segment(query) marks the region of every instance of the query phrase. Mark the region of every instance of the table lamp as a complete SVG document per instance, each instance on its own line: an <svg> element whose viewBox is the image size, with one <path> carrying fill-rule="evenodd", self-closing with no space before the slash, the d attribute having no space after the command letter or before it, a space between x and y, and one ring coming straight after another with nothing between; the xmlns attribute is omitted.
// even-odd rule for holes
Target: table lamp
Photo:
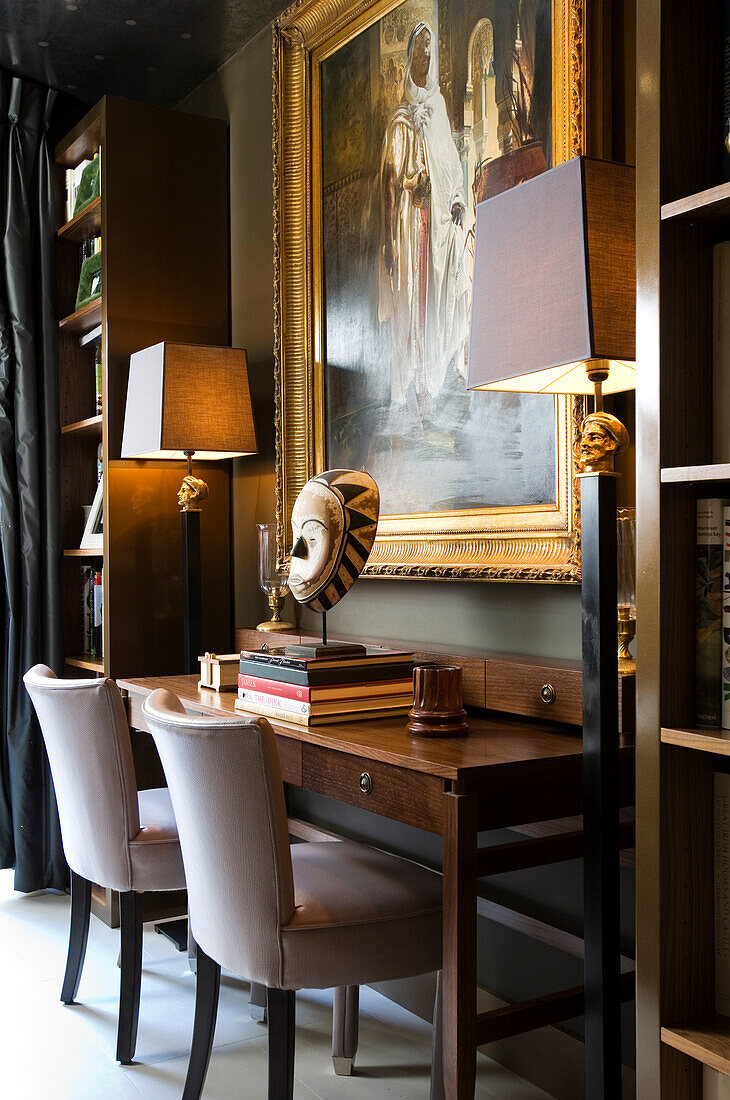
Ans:
<svg viewBox="0 0 730 1100"><path fill-rule="evenodd" d="M200 529L201 502L208 496L208 486L192 473L192 460L219 460L256 453L257 447L248 379L246 352L241 349L163 342L131 354L121 458L187 460L187 471L178 494L182 520L184 600L185 666L188 673L197 671L202 648Z"/></svg>
<svg viewBox="0 0 730 1100"><path fill-rule="evenodd" d="M635 240L635 169L579 156L477 206L468 388L533 393L594 393L595 406L581 424L580 450L581 468L583 730L584 891L586 1055L586 1096L621 1096L620 948L619 943L619 747L618 724L616 481L612 460L628 446L628 432L618 419L603 410L603 394L634 387L636 287Z"/></svg>

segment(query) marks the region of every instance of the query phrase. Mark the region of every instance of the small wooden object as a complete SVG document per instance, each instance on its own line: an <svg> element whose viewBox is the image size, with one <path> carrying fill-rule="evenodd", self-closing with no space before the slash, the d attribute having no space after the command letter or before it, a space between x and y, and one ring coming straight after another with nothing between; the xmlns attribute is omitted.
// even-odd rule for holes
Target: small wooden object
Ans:
<svg viewBox="0 0 730 1100"><path fill-rule="evenodd" d="M422 665L414 667L414 703L409 713L407 728L410 734L421 737L442 737L461 736L468 733L467 716L462 704L462 669L457 666Z"/></svg>
<svg viewBox="0 0 730 1100"><path fill-rule="evenodd" d="M201 688L207 688L217 691L237 691L238 674L240 661L240 654L217 655L207 651L204 656L199 657L201 678L198 685Z"/></svg>

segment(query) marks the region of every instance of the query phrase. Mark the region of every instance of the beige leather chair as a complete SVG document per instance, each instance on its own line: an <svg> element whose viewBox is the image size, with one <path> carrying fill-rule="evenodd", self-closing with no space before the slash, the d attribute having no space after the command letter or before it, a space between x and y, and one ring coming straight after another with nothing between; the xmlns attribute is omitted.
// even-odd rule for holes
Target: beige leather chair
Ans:
<svg viewBox="0 0 730 1100"><path fill-rule="evenodd" d="M136 1044L141 977L142 943L142 892L185 889L185 879L177 829L167 788L137 791L128 724L119 689L111 679L60 680L45 665L35 665L23 679L35 707L49 759L58 806L64 850L71 872L71 921L68 956L61 998L66 1005L74 1002L80 980L88 936L92 882L120 892L121 954L120 1001L116 1058L125 1065L132 1061Z"/></svg>
<svg viewBox="0 0 730 1100"><path fill-rule="evenodd" d="M302 988L342 987L406 977L441 968L442 885L440 876L417 865L357 843L309 843L290 846L282 780L274 734L266 719L221 719L186 715L176 695L157 690L144 702L144 714L162 760L179 830L188 887L189 918L198 949L195 1023L184 1100L198 1100L204 1083L214 1035L221 966L267 987L269 1034L269 1099L293 1097L294 1065L295 991Z"/></svg>

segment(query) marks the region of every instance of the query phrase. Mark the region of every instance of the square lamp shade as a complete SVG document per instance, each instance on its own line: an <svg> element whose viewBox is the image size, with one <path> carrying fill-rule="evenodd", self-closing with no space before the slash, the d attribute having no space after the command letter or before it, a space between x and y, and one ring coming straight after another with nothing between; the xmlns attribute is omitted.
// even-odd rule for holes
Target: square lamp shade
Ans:
<svg viewBox="0 0 730 1100"><path fill-rule="evenodd" d="M256 453L257 448L248 380L246 353L243 349L164 342L134 353L131 357L121 454L121 458L185 459L184 451L195 451L195 459L217 460Z"/></svg>
<svg viewBox="0 0 730 1100"><path fill-rule="evenodd" d="M635 171L632 167L580 156L477 205L468 388L517 392L591 394L594 388L586 370L592 360L603 360L610 374L603 384L604 394L634 388L636 285L635 256Z"/></svg>

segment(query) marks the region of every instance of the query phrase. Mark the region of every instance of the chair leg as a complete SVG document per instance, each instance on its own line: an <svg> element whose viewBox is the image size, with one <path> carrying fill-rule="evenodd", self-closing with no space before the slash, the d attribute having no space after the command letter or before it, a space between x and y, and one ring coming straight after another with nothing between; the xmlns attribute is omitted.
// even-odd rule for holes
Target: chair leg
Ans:
<svg viewBox="0 0 730 1100"><path fill-rule="evenodd" d="M343 1076L352 1075L354 1060L358 1045L359 1005L359 985L350 986L336 987L334 991L332 1045L332 1058L335 1074Z"/></svg>
<svg viewBox="0 0 730 1100"><path fill-rule="evenodd" d="M133 891L120 893L121 959L120 999L116 1059L122 1064L130 1064L133 1058L136 1045L139 1010L141 979L142 945L142 895Z"/></svg>
<svg viewBox="0 0 730 1100"><path fill-rule="evenodd" d="M442 1052L443 1048L443 979L442 973L440 969L437 974L436 992L434 1005L432 1043L432 1058L430 1092L430 1100L444 1100L445 1095Z"/></svg>
<svg viewBox="0 0 730 1100"><path fill-rule="evenodd" d="M294 1082L295 1020L296 995L294 991L268 988L267 995L268 1027L269 1031L268 1046L268 1100L293 1100Z"/></svg>
<svg viewBox="0 0 730 1100"><path fill-rule="evenodd" d="M251 981L250 986L250 1015L253 1020L259 1022L266 1023L267 1018L266 1014L267 994L266 986Z"/></svg>
<svg viewBox="0 0 730 1100"><path fill-rule="evenodd" d="M91 894L91 882L71 870L71 915L67 961L61 996L61 1001L66 1004L73 1003L78 989L86 952L90 916Z"/></svg>
<svg viewBox="0 0 730 1100"><path fill-rule="evenodd" d="M198 1100L202 1092L208 1068L214 1037L219 997L221 966L204 953L200 947L196 945L196 993L194 1023L190 1057L183 1095L183 1100Z"/></svg>

